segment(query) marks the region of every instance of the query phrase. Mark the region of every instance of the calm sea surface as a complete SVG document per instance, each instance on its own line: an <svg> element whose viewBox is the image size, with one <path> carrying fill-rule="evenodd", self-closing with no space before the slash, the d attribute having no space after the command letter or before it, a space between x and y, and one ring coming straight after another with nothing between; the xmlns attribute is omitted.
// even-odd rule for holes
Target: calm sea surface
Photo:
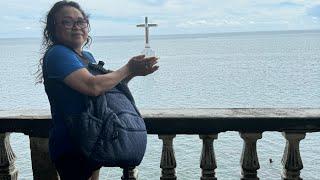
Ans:
<svg viewBox="0 0 320 180"><path fill-rule="evenodd" d="M151 42L152 47L160 58L160 70L154 74L146 77L138 77L129 83L139 108L188 108L192 107L213 108L285 107L289 108L308 107L319 108L320 104L320 31L300 31L293 32L242 33L222 34L182 35L158 36L152 37ZM34 85L35 79L33 74L36 70L40 52L40 39L0 39L0 110L13 109L49 109L48 101L42 84ZM94 37L92 45L89 49L94 55L97 61L102 60L106 62L106 68L115 69L126 63L129 58L140 53L144 49L143 37L131 37ZM214 144L218 167L216 171L218 179L227 180L240 179L240 156L242 148L242 140L237 132L220 133ZM265 132L262 139L258 141L257 148L261 169L257 172L262 180L278 180L282 170L281 159L285 144L284 138L277 132ZM199 179L200 175L199 161L201 150L201 141L197 135L178 135L174 140L174 145L177 162L177 178L184 180L190 180ZM307 180L313 180L320 179L320 148L319 143L320 133L308 133L305 139L301 141L301 153L304 164L302 172L302 177ZM139 169L140 180L160 179L160 160L162 144L157 136L150 135L145 157ZM17 133L11 135L11 144L17 156L16 166L19 170L19 179L32 179L32 173L28 137ZM120 179L121 173L120 168L102 168L101 173L101 179ZM269 162L270 157L275 161L271 165Z"/></svg>

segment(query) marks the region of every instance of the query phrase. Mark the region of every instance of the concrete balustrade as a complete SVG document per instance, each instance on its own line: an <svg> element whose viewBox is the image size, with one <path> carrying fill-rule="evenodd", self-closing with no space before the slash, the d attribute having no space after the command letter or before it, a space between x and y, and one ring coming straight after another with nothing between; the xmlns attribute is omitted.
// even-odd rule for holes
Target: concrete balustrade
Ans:
<svg viewBox="0 0 320 180"><path fill-rule="evenodd" d="M300 155L299 144L300 140L304 139L305 137L305 133L303 132L282 132L283 135L286 139L286 144L282 160L283 168L282 180L303 180L300 176L300 171L303 167L303 165L302 160Z"/></svg>
<svg viewBox="0 0 320 180"><path fill-rule="evenodd" d="M15 161L16 157L13 151L12 150L10 143L10 138L9 140L10 133L0 133L0 180L17 180L18 176L18 171L15 166Z"/></svg>
<svg viewBox="0 0 320 180"><path fill-rule="evenodd" d="M200 162L201 174L202 174L200 179L203 180L214 180L218 179L215 176L215 170L217 167L214 151L213 143L214 139L217 139L218 135L216 134L212 135L200 135L200 140L201 138L203 142L201 155Z"/></svg>
<svg viewBox="0 0 320 180"><path fill-rule="evenodd" d="M137 180L138 178L138 169L137 169L134 167L130 167L128 168L124 168L123 170L123 174L121 178L121 180Z"/></svg>
<svg viewBox="0 0 320 180"><path fill-rule="evenodd" d="M262 133L240 133L241 138L244 140L243 146L243 150L241 156L241 161L240 159L242 169L241 174L242 175L241 180L256 180L260 179L257 176L257 171L260 167L256 148L256 144L257 140L262 138Z"/></svg>
<svg viewBox="0 0 320 180"><path fill-rule="evenodd" d="M161 158L160 167L162 170L160 179L163 180L175 180L177 179L175 170L176 166L176 162L175 155L173 147L173 140L175 136L176 135L159 135L159 140L160 138L163 142Z"/></svg>
<svg viewBox="0 0 320 180"><path fill-rule="evenodd" d="M214 149L214 142L220 132L233 131L237 131L244 142L240 161L241 171L241 180L259 180L257 172L260 168L256 145L257 141L262 138L262 133L266 131L276 131L281 132L286 140L286 144L282 160L283 168L283 172L280 178L287 180L301 180L300 173L303 167L303 162L300 155L299 144L305 137L306 132L320 132L320 109L309 109L307 108L287 109L258 108L254 109L151 109L141 110L148 130L148 134L157 134L159 138L163 142L160 166L161 175L158 179L165 180L175 180L180 178L176 176L176 168L180 168L176 161L173 143L176 134L195 134L199 135L199 141L202 141L202 151L200 157L200 162L201 180L217 180L215 170L217 167ZM9 137L11 132L21 132L29 136L34 179L50 179L57 180L58 176L50 161L48 153L48 134L51 123L51 118L48 110L4 111L0 111L0 180L18 180L18 170L15 166L15 156L10 145ZM130 167L123 170L122 180L135 180L139 179L138 172L138 167Z"/></svg>

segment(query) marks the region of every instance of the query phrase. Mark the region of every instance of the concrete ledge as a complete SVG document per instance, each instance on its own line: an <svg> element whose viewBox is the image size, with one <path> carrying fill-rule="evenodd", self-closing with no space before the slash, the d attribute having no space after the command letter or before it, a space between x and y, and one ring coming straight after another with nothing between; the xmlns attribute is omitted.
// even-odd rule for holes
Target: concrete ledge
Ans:
<svg viewBox="0 0 320 180"><path fill-rule="evenodd" d="M144 118L147 128L149 134L204 134L217 133L227 131L252 132L275 131L304 131L309 132L320 131L320 108L225 108L189 108L184 109L142 109L141 112ZM34 137L48 137L48 130L51 125L51 118L49 110L35 110L13 111L0 111L0 133L9 132L21 132Z"/></svg>

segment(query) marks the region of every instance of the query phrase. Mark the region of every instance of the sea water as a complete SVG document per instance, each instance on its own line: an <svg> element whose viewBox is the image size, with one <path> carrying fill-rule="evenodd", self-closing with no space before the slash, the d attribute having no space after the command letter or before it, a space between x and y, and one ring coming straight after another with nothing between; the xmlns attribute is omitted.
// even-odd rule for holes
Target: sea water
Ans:
<svg viewBox="0 0 320 180"><path fill-rule="evenodd" d="M304 108L308 107L319 108L320 102L320 31L285 31L278 32L233 33L217 34L171 35L153 36L150 43L151 47L160 58L159 63L160 67L158 71L151 75L144 77L136 77L129 84L139 108ZM41 38L25 38L23 39L0 39L0 60L1 66L0 77L0 110L18 109L49 109L50 107L42 84L35 85L35 73L41 53L40 48ZM144 41L142 36L124 36L122 37L93 37L93 41L89 49L93 54L97 61L101 60L105 62L105 67L109 69L117 69L126 63L132 56L139 55L144 47ZM243 142L238 132L219 133L218 139L214 141L215 153L218 167L216 171L218 179L227 180L239 179L241 168L239 163ZM261 180L279 180L282 170L281 159L285 145L285 140L279 132L263 132L263 138L257 142L257 149L261 168L257 171ZM178 179L187 180L199 179L201 173L200 164L200 156L202 143L198 135L179 135L174 140L174 146L177 163L176 171ZM319 133L307 133L306 138L301 141L300 148L304 168L301 172L303 178L309 180L319 179L320 158ZM139 167L139 179L144 180L159 179L161 173L160 162L162 143L156 135L148 135L148 145L144 159ZM17 157L16 164L19 171L19 179L32 179L32 172L28 136L14 132L11 136L11 144ZM102 168L100 174L101 179L120 179L122 172L120 168ZM269 163L269 158L273 159L273 163Z"/></svg>

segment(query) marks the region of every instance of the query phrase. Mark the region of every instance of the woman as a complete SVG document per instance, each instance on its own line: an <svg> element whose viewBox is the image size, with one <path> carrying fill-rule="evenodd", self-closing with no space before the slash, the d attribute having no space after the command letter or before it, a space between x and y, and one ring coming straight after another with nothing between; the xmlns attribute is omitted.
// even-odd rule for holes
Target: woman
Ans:
<svg viewBox="0 0 320 180"><path fill-rule="evenodd" d="M40 59L45 88L50 104L53 123L49 138L49 149L51 158L62 180L67 179L90 179L94 171L96 175L100 167L89 163L79 151L73 146L68 134L63 117L65 114L74 114L82 112L85 108L84 101L84 95L97 96L107 91L116 86L119 82L123 80L127 82L132 78L136 76L144 76L152 73L158 70L157 61L158 59L154 57L150 58L146 58L142 55L133 57L123 66L117 70L107 74L94 76L86 69L86 65L90 62L96 62L91 53L83 50L83 46L89 44L91 39L88 33L90 29L88 17L76 2L68 1L56 2L47 15L46 26L43 32L44 37L43 44L45 51L44 56Z"/></svg>

